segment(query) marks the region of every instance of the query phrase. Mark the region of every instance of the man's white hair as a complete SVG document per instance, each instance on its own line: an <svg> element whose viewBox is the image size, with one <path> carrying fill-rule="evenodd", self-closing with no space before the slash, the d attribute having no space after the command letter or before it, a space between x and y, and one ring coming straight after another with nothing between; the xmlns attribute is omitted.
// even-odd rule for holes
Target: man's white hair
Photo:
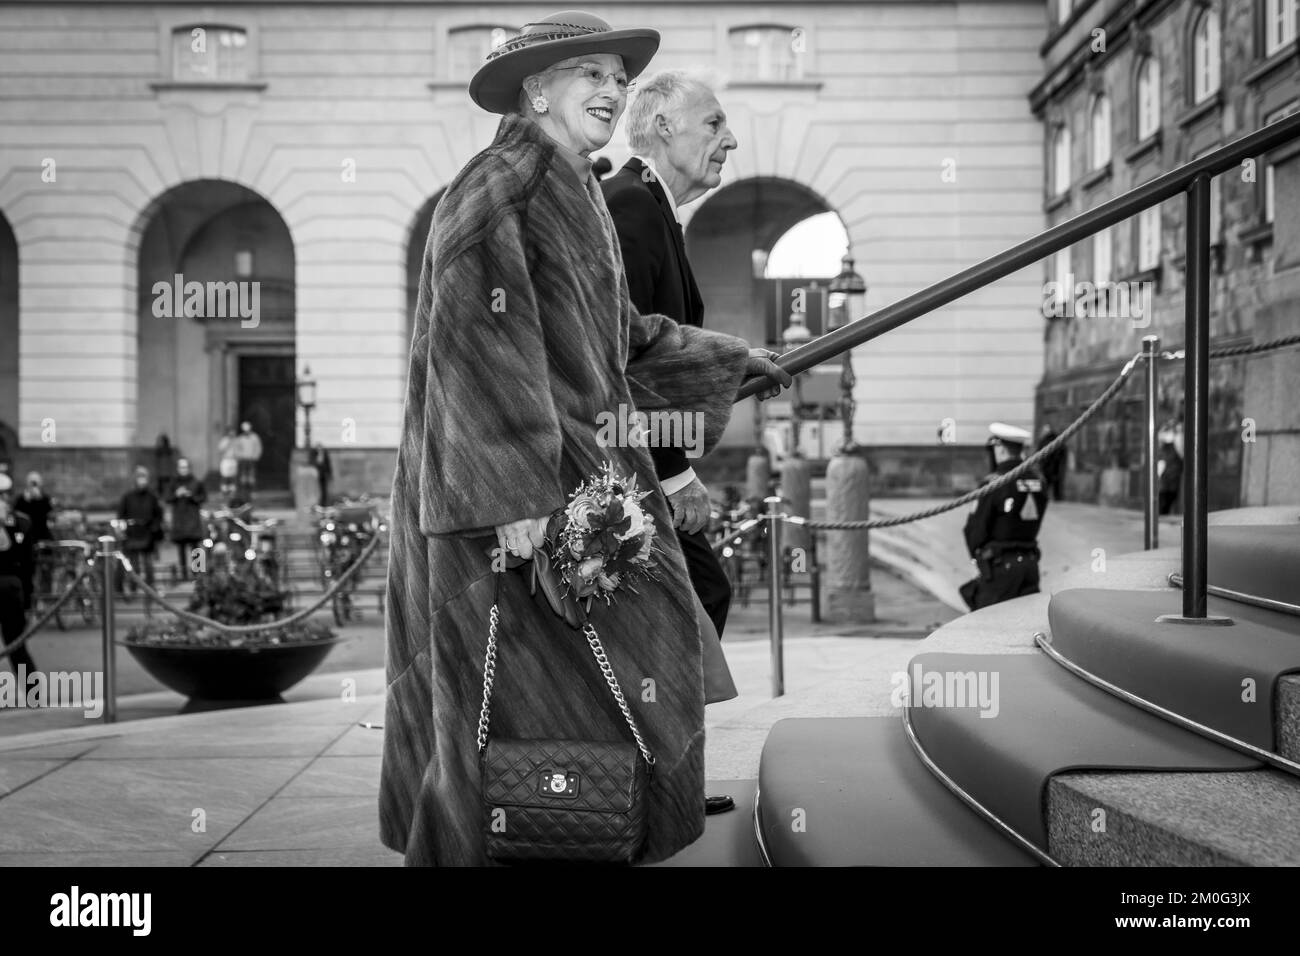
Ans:
<svg viewBox="0 0 1300 956"><path fill-rule="evenodd" d="M625 128L628 142L635 153L646 153L653 149L658 140L655 133L655 117L662 115L675 125L677 116L694 93L703 92L713 94L717 81L711 74L702 71L664 70L637 81L635 95L627 111Z"/></svg>

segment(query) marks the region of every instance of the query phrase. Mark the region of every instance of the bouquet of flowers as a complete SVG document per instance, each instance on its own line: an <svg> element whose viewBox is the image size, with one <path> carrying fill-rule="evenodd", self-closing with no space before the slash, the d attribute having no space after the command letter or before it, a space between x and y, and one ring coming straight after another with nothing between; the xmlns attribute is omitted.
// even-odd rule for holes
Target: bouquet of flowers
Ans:
<svg viewBox="0 0 1300 956"><path fill-rule="evenodd" d="M636 490L636 475L624 481L607 462L599 474L582 483L572 495L569 505L553 514L546 530L551 560L563 584L565 594L586 602L589 611L592 599L597 597L610 604L615 591L624 585L635 591L630 582L635 577L653 577L653 552L656 533L653 518L640 504L651 492Z"/></svg>
<svg viewBox="0 0 1300 956"><path fill-rule="evenodd" d="M569 504L553 513L548 522L543 546L534 551L532 561L532 589L535 594L539 586L554 611L577 629L596 598L612 604L615 592L625 587L635 592L635 578L655 578L656 530L653 517L641 504L651 491L637 491L635 474L627 480L618 474L611 463L606 463L599 474L584 481L570 496ZM517 567L525 562L510 557L505 566Z"/></svg>

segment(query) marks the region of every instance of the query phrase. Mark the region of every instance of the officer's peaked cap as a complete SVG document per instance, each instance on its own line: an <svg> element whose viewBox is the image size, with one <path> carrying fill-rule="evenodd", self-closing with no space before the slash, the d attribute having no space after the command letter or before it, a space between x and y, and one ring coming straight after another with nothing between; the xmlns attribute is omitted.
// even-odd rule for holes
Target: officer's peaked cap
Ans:
<svg viewBox="0 0 1300 956"><path fill-rule="evenodd" d="M1031 439L1031 435L1027 430L1001 422L994 422L989 425L990 436L989 443L997 441L1018 445L1026 445Z"/></svg>

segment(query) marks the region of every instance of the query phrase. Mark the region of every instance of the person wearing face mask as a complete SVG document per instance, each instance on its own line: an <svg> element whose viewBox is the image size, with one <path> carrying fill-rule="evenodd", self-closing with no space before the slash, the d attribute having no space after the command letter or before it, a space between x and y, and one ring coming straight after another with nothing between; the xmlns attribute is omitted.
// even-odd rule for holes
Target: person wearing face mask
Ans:
<svg viewBox="0 0 1300 956"><path fill-rule="evenodd" d="M190 580L192 551L204 537L204 527L200 508L206 499L206 488L192 473L189 459L181 458L176 461L176 474L166 500L172 506L171 539L176 545L181 580Z"/></svg>
<svg viewBox="0 0 1300 956"><path fill-rule="evenodd" d="M392 494L386 610L388 687L379 802L380 838L413 865L485 865L488 861L477 738L489 612L497 606L503 634L490 725L516 739L623 740L629 732L583 637L516 573L497 573L495 556L533 560L551 514L606 463L653 492L640 503L660 529L673 523L644 446L612 446L601 437L603 416L637 408L703 415L706 448L716 444L747 375L783 375L769 360L752 358L745 341L639 312L630 301L612 224L589 155L608 143L626 105L627 89L658 49L658 33L647 29L616 30L595 15L570 9L539 19L494 50L468 86L475 104L502 117L494 140L456 175L438 203L425 250L411 344L405 411ZM698 838L704 827L702 612L674 536L656 538L657 577L591 611L612 672L624 688L655 681L656 703L628 699L656 765L646 801L643 863L664 859Z"/></svg>
<svg viewBox="0 0 1300 956"><path fill-rule="evenodd" d="M715 94L705 78L678 70L667 70L640 81L628 112L627 137L636 154L601 187L616 229L631 302L642 313L663 313L681 324L703 327L704 303L688 260L679 210L719 185L727 154L738 146ZM712 507L708 491L692 469L699 450L658 442L649 449L657 476L672 511L674 525L694 589L720 638L725 626L731 598L731 586L706 534ZM729 796L709 796L706 801L707 813L719 813L735 808ZM773 359L777 355L759 348L750 354ZM734 693L708 697L708 703L733 697ZM762 395L771 398L779 389Z"/></svg>
<svg viewBox="0 0 1300 956"><path fill-rule="evenodd" d="M162 537L163 519L162 504L150 486L150 474L147 468L140 466L135 469L133 477L133 488L125 493L120 500L117 517L127 522L122 546L122 550L136 572L141 575L150 586L154 586L154 554L157 541Z"/></svg>
<svg viewBox="0 0 1300 956"><path fill-rule="evenodd" d="M8 474L0 473L0 636L6 646L12 644L23 633L27 623L27 611L30 606L33 562L33 543L31 539L31 522L27 516L13 508L13 483ZM24 645L11 653L6 660L16 674L22 666L29 675L36 671L36 664Z"/></svg>

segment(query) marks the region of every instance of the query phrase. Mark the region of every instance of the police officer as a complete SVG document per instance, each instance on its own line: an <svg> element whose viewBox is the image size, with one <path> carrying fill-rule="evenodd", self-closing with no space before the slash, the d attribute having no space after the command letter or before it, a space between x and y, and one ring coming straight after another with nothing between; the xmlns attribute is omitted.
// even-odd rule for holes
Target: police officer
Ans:
<svg viewBox="0 0 1300 956"><path fill-rule="evenodd" d="M22 634L27 622L27 609L31 601L32 559L31 522L25 514L13 510L12 492L13 482L8 474L0 474L0 637L5 645L12 643ZM9 656L10 665L16 673L20 665L25 665L27 675L36 672L35 664L24 646Z"/></svg>
<svg viewBox="0 0 1300 956"><path fill-rule="evenodd" d="M979 576L960 587L962 596L973 610L1039 591L1039 551L1035 540L1048 502L1044 479L1032 470L1017 480L978 500L965 525L964 534L969 553L979 569ZM990 437L987 442L993 472L985 479L987 483L1017 467L1022 462L1025 446L1032 439L1028 431L999 422L990 425Z"/></svg>

